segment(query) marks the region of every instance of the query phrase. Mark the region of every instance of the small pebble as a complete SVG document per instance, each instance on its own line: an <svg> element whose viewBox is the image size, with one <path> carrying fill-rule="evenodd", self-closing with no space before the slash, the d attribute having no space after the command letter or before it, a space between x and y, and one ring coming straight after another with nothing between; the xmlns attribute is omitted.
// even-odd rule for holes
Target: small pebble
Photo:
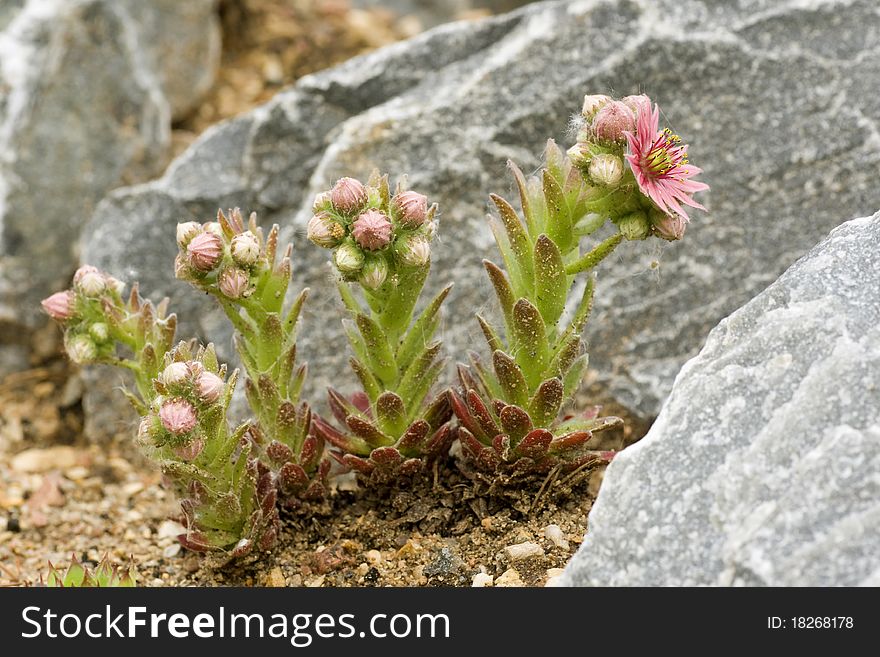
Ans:
<svg viewBox="0 0 880 657"><path fill-rule="evenodd" d="M42 472L52 469L64 469L74 467L80 459L81 455L77 450L69 446L57 446L43 449L39 448L27 449L15 455L11 460L11 465L14 470L21 472Z"/></svg>
<svg viewBox="0 0 880 657"><path fill-rule="evenodd" d="M176 538L179 534L186 533L186 528L177 522L169 520L165 520L160 525L157 531L157 539L170 538Z"/></svg>
<svg viewBox="0 0 880 657"><path fill-rule="evenodd" d="M171 558L175 557L180 553L181 549L180 543L175 543L168 546L163 549L163 557L167 558Z"/></svg>
<svg viewBox="0 0 880 657"><path fill-rule="evenodd" d="M545 587L558 587L561 576L564 571L562 568L551 568L547 570L547 579L545 583Z"/></svg>
<svg viewBox="0 0 880 657"><path fill-rule="evenodd" d="M378 550L372 549L365 554L366 562L374 566L382 563L383 559L382 554Z"/></svg>
<svg viewBox="0 0 880 657"><path fill-rule="evenodd" d="M561 528L555 524L551 524L546 527L544 531L544 536L558 547L566 551L570 549L570 545Z"/></svg>
<svg viewBox="0 0 880 657"><path fill-rule="evenodd" d="M504 553L510 561L518 561L536 557L544 556L544 550L540 545L530 542L526 542L508 546L504 548Z"/></svg>
<svg viewBox="0 0 880 657"><path fill-rule="evenodd" d="M286 587L287 583L282 571L280 567L276 566L267 574L265 585L269 587Z"/></svg>
<svg viewBox="0 0 880 657"><path fill-rule="evenodd" d="M519 574L516 570L511 568L495 579L494 584L495 587L521 587L525 586Z"/></svg>
<svg viewBox="0 0 880 657"><path fill-rule="evenodd" d="M474 575L472 582L472 587L488 587L493 586L493 577L487 573L479 572Z"/></svg>
<svg viewBox="0 0 880 657"><path fill-rule="evenodd" d="M305 582L305 587L316 588L322 587L325 579L325 575L321 575L310 579Z"/></svg>

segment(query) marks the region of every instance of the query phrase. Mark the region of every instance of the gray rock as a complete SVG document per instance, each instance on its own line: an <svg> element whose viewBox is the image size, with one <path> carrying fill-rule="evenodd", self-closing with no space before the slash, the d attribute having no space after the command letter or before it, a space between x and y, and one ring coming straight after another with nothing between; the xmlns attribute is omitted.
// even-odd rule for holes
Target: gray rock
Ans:
<svg viewBox="0 0 880 657"><path fill-rule="evenodd" d="M190 148L157 183L113 193L98 209L86 240L85 257L171 297L184 320L182 331L229 342L228 332L214 333L217 320L210 303L172 280L174 224L181 219L210 218L219 206L237 205L258 212L265 223L279 222L295 243L295 284L312 288L300 344L313 372L307 393L315 400L329 381L344 388L353 382L345 361L339 306L328 283L327 253L307 243L303 236L313 195L342 175L367 176L374 166L394 174L408 172L413 186L441 203L441 235L429 288L435 290L453 278L457 285L448 306L445 334L450 353L459 358L482 339L471 312L476 308L494 310L480 258L497 257L484 219L489 191L514 195L504 162L511 156L526 170L536 167L547 136L568 144L567 123L586 92L649 93L660 103L666 120L685 138L712 191L702 197L712 212L696 215L683 243L628 243L600 275L595 314L588 330L595 387L643 417L654 417L680 366L698 351L710 328L772 281L839 221L873 211L880 203L876 180L880 159L880 103L867 90L880 83L877 61L879 20L874 2L824 3L754 1L744 5L706 0L608 1L536 3L508 15L475 22L450 24L305 79L261 108L212 130Z"/></svg>
<svg viewBox="0 0 880 657"><path fill-rule="evenodd" d="M531 0L445 0L441 3L434 0L353 0L352 5L357 8L373 8L380 7L391 11L399 17L414 17L423 29L433 27L453 20L457 20L479 11L487 11L495 14L510 11L528 3Z"/></svg>
<svg viewBox="0 0 880 657"><path fill-rule="evenodd" d="M622 452L609 467L589 520L589 533L562 577L566 585L729 585L812 586L880 584L880 552L876 541L880 518L880 364L880 213L841 225L758 297L731 315L709 334L705 348L683 368L654 426L643 440Z"/></svg>
<svg viewBox="0 0 880 657"><path fill-rule="evenodd" d="M186 110L211 82L219 51L219 27L212 0L181 3L173 1L107 0L15 0L0 7L0 256L0 323L11 333L43 322L38 300L67 284L77 261L76 247L81 228L108 189L156 175L167 161L172 116Z"/></svg>

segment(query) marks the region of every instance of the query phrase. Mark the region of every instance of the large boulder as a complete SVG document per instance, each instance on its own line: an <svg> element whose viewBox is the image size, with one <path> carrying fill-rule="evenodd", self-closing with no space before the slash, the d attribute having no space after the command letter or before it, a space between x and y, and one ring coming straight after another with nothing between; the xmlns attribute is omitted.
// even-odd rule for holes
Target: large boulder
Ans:
<svg viewBox="0 0 880 657"><path fill-rule="evenodd" d="M219 26L213 0L198 0L184 3L173 0L13 0L0 6L0 257L0 335L7 346L27 340L22 327L34 327L43 320L38 300L67 284L79 257L76 248L81 228L109 189L157 175L169 157L171 118L185 113L211 83L219 56ZM0 355L0 374L14 366L6 357L17 350L5 348Z"/></svg>
<svg viewBox="0 0 880 657"><path fill-rule="evenodd" d="M880 213L842 225L758 297L720 323L710 334L703 350L682 369L654 426L643 440L620 453L611 465L590 515L587 537L562 577L566 585L738 585L783 586L880 585L880 555L876 537L880 518L880 255Z"/></svg>
<svg viewBox="0 0 880 657"><path fill-rule="evenodd" d="M588 331L595 387L644 418L655 416L680 366L699 349L710 328L768 284L837 223L880 207L876 173L880 164L880 103L867 90L880 84L880 69L869 52L880 24L874 1L827 3L753 1L744 6L712 0L608 1L536 3L510 14L481 21L447 25L302 80L264 106L209 131L169 168L162 180L111 194L97 210L85 242L85 257L129 280L139 278L157 297L168 293L184 320L181 331L219 340L228 355L230 340L210 302L173 279L174 224L180 220L209 219L220 205L258 211L264 223L279 222L295 245L295 285L313 288L302 328L302 352L310 361L312 375L307 392L315 399L327 383L350 384L338 305L328 278L327 253L303 239L313 197L343 175L366 177L374 166L394 174L409 172L411 185L441 204L441 231L430 288L456 280L444 328L449 353L458 358L481 340L472 311L493 308L480 258L497 257L484 219L491 190L514 196L504 165L510 156L526 170L536 167L547 136L568 144L567 124L586 92L650 93L663 107L665 120L691 144L691 157L713 189L702 197L712 211L696 215L684 241L667 247L655 241L627 244L600 275L595 313Z"/></svg>

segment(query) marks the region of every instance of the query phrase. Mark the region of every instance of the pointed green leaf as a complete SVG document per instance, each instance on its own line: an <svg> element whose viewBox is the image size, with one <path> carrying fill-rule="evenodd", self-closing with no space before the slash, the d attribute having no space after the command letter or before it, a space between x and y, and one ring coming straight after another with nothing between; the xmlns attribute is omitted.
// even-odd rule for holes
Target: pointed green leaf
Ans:
<svg viewBox="0 0 880 657"><path fill-rule="evenodd" d="M562 252L568 253L574 245L572 226L572 218L559 183L549 171L545 170L542 177L543 190L548 216L547 229L550 237L559 247Z"/></svg>
<svg viewBox="0 0 880 657"><path fill-rule="evenodd" d="M375 404L377 421L381 431L395 438L401 437L408 426L406 410L402 398L392 392L385 392L380 395Z"/></svg>
<svg viewBox="0 0 880 657"><path fill-rule="evenodd" d="M439 310L454 285L450 284L438 293L425 308L417 320L408 331L398 347L396 361L400 370L405 372L413 360L430 341L437 328L440 317Z"/></svg>
<svg viewBox="0 0 880 657"><path fill-rule="evenodd" d="M622 234L618 232L605 240L579 259L567 266L566 273L572 275L594 268L618 246L623 238Z"/></svg>
<svg viewBox="0 0 880 657"><path fill-rule="evenodd" d="M529 404L529 412L536 427L550 428L551 424L556 420L564 398L564 389L563 382L556 377L542 382Z"/></svg>
<svg viewBox="0 0 880 657"><path fill-rule="evenodd" d="M350 357L349 362L351 367L361 383L363 390L367 395L371 402L375 402L382 390L380 384L364 364L358 358Z"/></svg>
<svg viewBox="0 0 880 657"><path fill-rule="evenodd" d="M562 256L558 247L550 238L542 234L538 239L535 246L535 265L536 301L547 328L555 325L564 311L568 287L568 281Z"/></svg>
<svg viewBox="0 0 880 657"><path fill-rule="evenodd" d="M382 329L369 317L361 313L356 316L356 322L366 348L366 363L370 368L375 377L387 387L393 386L396 382L398 373L391 347Z"/></svg>
<svg viewBox="0 0 880 657"><path fill-rule="evenodd" d="M526 233L520 220L512 206L504 198L491 193L490 198L496 206L499 212L499 216L506 231L511 251L516 261L519 273L520 282L524 287L520 290L514 290L521 296L526 296L532 291L534 278L534 265L532 253L532 245Z"/></svg>
<svg viewBox="0 0 880 657"><path fill-rule="evenodd" d="M522 371L514 360L504 352L498 350L493 353L493 365L497 380L504 394L504 401L524 407L528 405L528 386Z"/></svg>
<svg viewBox="0 0 880 657"><path fill-rule="evenodd" d="M496 331L481 315L477 314L476 316L488 345L491 352L501 349L503 349L503 344L500 337Z"/></svg>
<svg viewBox="0 0 880 657"><path fill-rule="evenodd" d="M526 220L526 224L530 235L537 235L544 231L543 223L539 223L538 219L531 201L528 185L524 175L518 166L512 160L508 160L508 165L514 177L519 192L522 210Z"/></svg>
<svg viewBox="0 0 880 657"><path fill-rule="evenodd" d="M515 300L514 295L507 277L503 271L496 265L488 260L483 260L483 264L495 291L500 306L504 317L508 333L512 330L512 313Z"/></svg>
<svg viewBox="0 0 880 657"><path fill-rule="evenodd" d="M588 354L583 354L574 361L564 377L564 398L568 399L576 392L582 381L586 372L588 365Z"/></svg>
<svg viewBox="0 0 880 657"><path fill-rule="evenodd" d="M514 307L513 316L513 337L512 342L515 359L532 389L540 383L541 377L549 362L550 352L543 320L538 310L526 299L519 299Z"/></svg>

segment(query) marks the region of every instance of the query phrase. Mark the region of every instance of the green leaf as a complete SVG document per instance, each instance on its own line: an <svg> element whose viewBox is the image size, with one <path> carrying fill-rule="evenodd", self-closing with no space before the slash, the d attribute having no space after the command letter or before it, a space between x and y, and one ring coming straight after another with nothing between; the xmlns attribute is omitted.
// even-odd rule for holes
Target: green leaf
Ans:
<svg viewBox="0 0 880 657"><path fill-rule="evenodd" d="M549 362L550 356L549 346L546 337L544 322L539 311L526 299L519 299L514 307L513 316L513 354L531 389L536 387L540 383L541 377Z"/></svg>
<svg viewBox="0 0 880 657"><path fill-rule="evenodd" d="M512 206L504 198L491 193L490 198L496 206L499 212L499 216L506 231L511 251L516 261L520 282L523 287L520 291L514 286L515 291L520 296L528 296L533 289L534 273L534 266L531 241L526 233L520 220Z"/></svg>
<svg viewBox="0 0 880 657"><path fill-rule="evenodd" d="M559 183L549 171L545 170L542 177L543 189L548 215L547 229L550 237L559 247L562 252L568 253L573 246L572 218Z"/></svg>
<svg viewBox="0 0 880 657"><path fill-rule="evenodd" d="M477 314L476 316L488 345L491 352L501 349L503 349L503 344L500 337L496 331L481 315Z"/></svg>
<svg viewBox="0 0 880 657"><path fill-rule="evenodd" d="M386 391L379 396L375 404L377 421L380 429L385 433L396 439L402 435L408 426L406 410L402 398L392 392Z"/></svg>
<svg viewBox="0 0 880 657"><path fill-rule="evenodd" d="M361 383L363 390L367 395L371 402L375 402L381 393L381 387L379 383L362 361L352 356L349 361L351 367Z"/></svg>
<svg viewBox="0 0 880 657"><path fill-rule="evenodd" d="M427 346L413 362L404 374L397 389L406 397L406 392L419 384L419 383L430 369L435 362L439 354L442 343L440 341L437 341ZM406 408L412 408L408 403Z"/></svg>
<svg viewBox="0 0 880 657"><path fill-rule="evenodd" d="M568 265L566 269L566 274L573 275L594 268L618 246L624 237L619 232L600 243L589 252L574 262Z"/></svg>
<svg viewBox="0 0 880 657"><path fill-rule="evenodd" d="M376 378L387 387L392 387L397 382L398 372L392 350L384 331L370 318L362 313L356 315L356 323L364 342L366 349L366 363Z"/></svg>
<svg viewBox="0 0 880 657"><path fill-rule="evenodd" d="M553 378L543 381L529 403L529 412L536 427L549 428L557 417L564 398L564 388L562 380L557 378Z"/></svg>
<svg viewBox="0 0 880 657"><path fill-rule="evenodd" d="M541 233L544 229L543 225L539 225L539 219L535 214L535 210L532 205L528 185L524 175L518 166L512 160L508 160L508 165L514 177L519 193L522 208L529 234L533 236Z"/></svg>
<svg viewBox="0 0 880 657"><path fill-rule="evenodd" d="M586 372L588 364L588 354L583 354L574 361L564 377L564 396L567 400L576 392L582 381Z"/></svg>
<svg viewBox="0 0 880 657"><path fill-rule="evenodd" d="M411 410L407 421L412 422L419 416L421 409L421 405L435 383L448 361L442 358L436 362L427 370L422 378L416 382L411 388L404 392L404 399L406 407Z"/></svg>
<svg viewBox="0 0 880 657"><path fill-rule="evenodd" d="M547 327L552 327L557 323L564 310L569 285L561 253L555 242L542 233L535 244L535 257L536 302Z"/></svg>
<svg viewBox="0 0 880 657"><path fill-rule="evenodd" d="M524 407L528 405L528 387L524 376L516 362L507 354L499 350L493 353L493 365L497 380L504 393L504 401Z"/></svg>
<svg viewBox="0 0 880 657"><path fill-rule="evenodd" d="M425 283L430 267L426 266L414 268L399 274L399 281L389 297L383 312L378 318L383 328L390 333L391 338L389 341L397 348L397 336L401 335L410 322L415 304Z"/></svg>
<svg viewBox="0 0 880 657"><path fill-rule="evenodd" d="M420 352L430 341L439 323L440 316L439 311L443 303L454 285L450 284L438 293L424 309L417 320L408 331L397 350L396 361L400 371L405 371Z"/></svg>
<svg viewBox="0 0 880 657"><path fill-rule="evenodd" d="M513 292L509 280L503 271L496 265L488 260L483 260L483 264L495 291L497 297L504 317L508 333L512 332L512 313L515 300Z"/></svg>

